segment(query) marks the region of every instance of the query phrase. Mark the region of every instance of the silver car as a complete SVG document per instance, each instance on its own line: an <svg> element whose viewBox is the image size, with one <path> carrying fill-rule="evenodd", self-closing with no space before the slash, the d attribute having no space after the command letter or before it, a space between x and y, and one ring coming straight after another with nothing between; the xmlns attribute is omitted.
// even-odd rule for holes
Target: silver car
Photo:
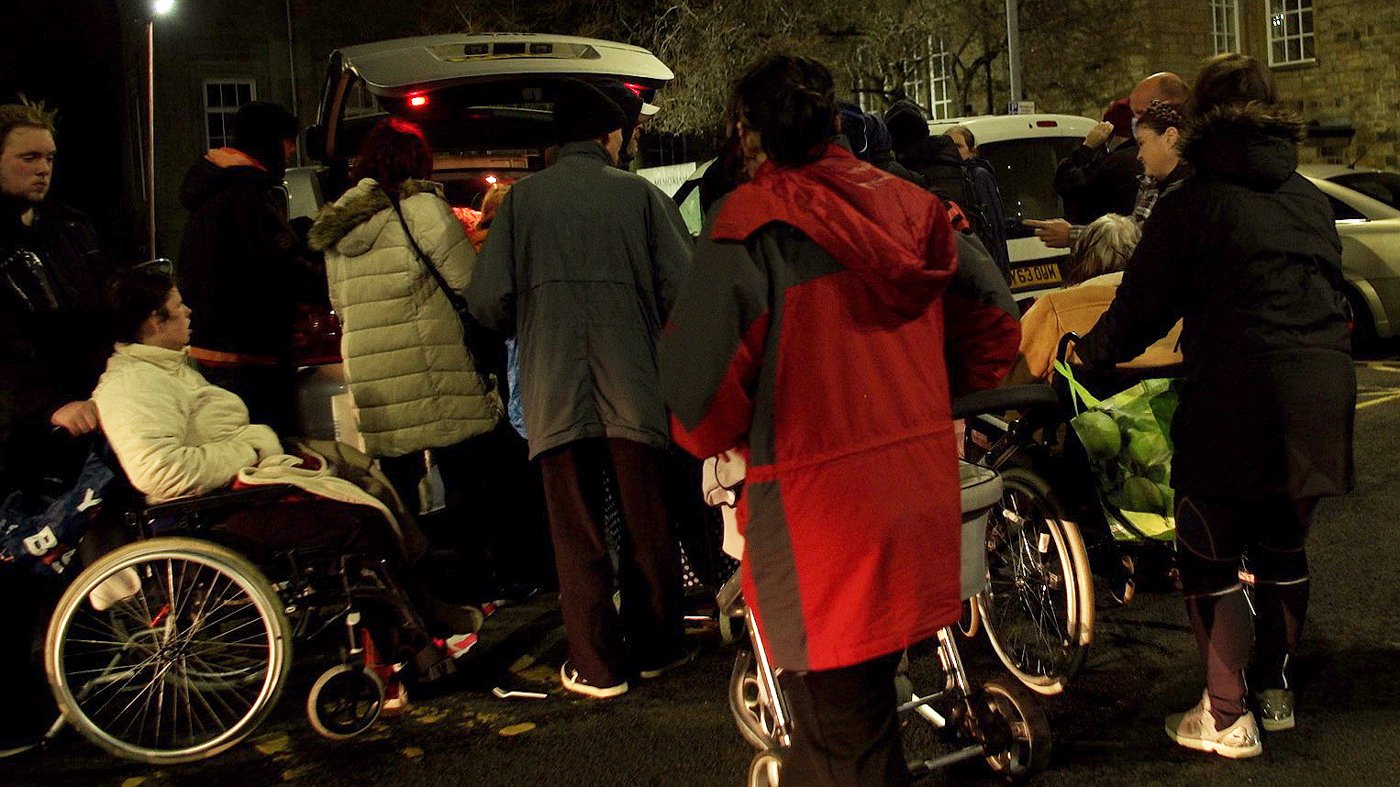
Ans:
<svg viewBox="0 0 1400 787"><path fill-rule="evenodd" d="M1345 293L1353 314L1354 334L1360 343L1373 339L1394 337L1400 329L1400 203L1400 174L1385 171L1356 169L1337 165L1301 165L1298 171L1321 189L1331 204L1343 246L1342 263L1347 286Z"/></svg>

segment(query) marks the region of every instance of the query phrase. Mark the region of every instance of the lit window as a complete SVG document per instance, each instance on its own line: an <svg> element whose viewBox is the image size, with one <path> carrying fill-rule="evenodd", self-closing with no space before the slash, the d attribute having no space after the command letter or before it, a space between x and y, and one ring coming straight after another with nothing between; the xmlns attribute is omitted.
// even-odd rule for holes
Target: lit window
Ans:
<svg viewBox="0 0 1400 787"><path fill-rule="evenodd" d="M1215 54L1240 51L1238 30L1239 0L1211 0L1212 18L1212 32L1213 50Z"/></svg>
<svg viewBox="0 0 1400 787"><path fill-rule="evenodd" d="M233 136L233 121L239 107L257 98L256 83L252 80L204 80L205 140L208 150L229 146L232 142Z"/></svg>
<svg viewBox="0 0 1400 787"><path fill-rule="evenodd" d="M1315 62L1314 12L1312 0L1269 0L1269 62L1271 66Z"/></svg>

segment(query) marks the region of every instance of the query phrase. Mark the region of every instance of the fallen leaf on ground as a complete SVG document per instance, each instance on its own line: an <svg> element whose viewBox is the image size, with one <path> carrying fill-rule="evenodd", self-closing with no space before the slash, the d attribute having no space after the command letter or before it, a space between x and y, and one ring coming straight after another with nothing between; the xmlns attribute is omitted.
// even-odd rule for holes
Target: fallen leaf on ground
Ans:
<svg viewBox="0 0 1400 787"><path fill-rule="evenodd" d="M535 723L525 722L508 726L501 729L498 734L502 736L516 736L532 730L536 728Z"/></svg>
<svg viewBox="0 0 1400 787"><path fill-rule="evenodd" d="M256 750L265 755L273 755L284 751L290 746L290 740L288 734L279 732L265 735L253 740L253 744Z"/></svg>
<svg viewBox="0 0 1400 787"><path fill-rule="evenodd" d="M409 746L400 751L403 757L410 759L418 759L424 757L424 750L419 747Z"/></svg>

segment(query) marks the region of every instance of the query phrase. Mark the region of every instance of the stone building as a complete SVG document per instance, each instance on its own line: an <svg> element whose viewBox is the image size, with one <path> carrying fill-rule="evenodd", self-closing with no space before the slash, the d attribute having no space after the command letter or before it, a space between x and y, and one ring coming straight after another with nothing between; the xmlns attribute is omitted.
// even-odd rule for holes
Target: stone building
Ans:
<svg viewBox="0 0 1400 787"><path fill-rule="evenodd" d="M1102 98L1124 95L1135 79L1155 71L1172 70L1192 81L1202 59L1218 52L1239 51L1269 63L1285 102L1309 125L1309 139L1302 152L1303 161L1321 161L1400 170L1400 0L1183 0L1169 4L1153 0L1134 0L1129 31L1114 44L1125 51ZM1081 107L1082 114L1095 114L1096 107Z"/></svg>

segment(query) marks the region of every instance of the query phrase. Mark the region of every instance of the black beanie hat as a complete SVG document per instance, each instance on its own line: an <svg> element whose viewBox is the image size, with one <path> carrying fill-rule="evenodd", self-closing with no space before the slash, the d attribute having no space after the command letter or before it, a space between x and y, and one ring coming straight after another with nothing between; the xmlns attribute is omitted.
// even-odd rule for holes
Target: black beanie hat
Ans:
<svg viewBox="0 0 1400 787"><path fill-rule="evenodd" d="M643 101L639 96L621 82L616 80L608 80L598 85L599 89L622 111L626 124L622 127L623 135L623 143L624 149L636 128L643 106Z"/></svg>
<svg viewBox="0 0 1400 787"><path fill-rule="evenodd" d="M565 79L560 81L554 109L554 128L557 141L563 143L587 140L605 136L614 130L625 129L630 125L627 118L615 102L593 85L576 79Z"/></svg>
<svg viewBox="0 0 1400 787"><path fill-rule="evenodd" d="M893 104L886 112L884 118L893 142L894 150L903 151L916 142L929 136L926 115L918 105L910 101L902 99Z"/></svg>
<svg viewBox="0 0 1400 787"><path fill-rule="evenodd" d="M285 168L284 141L298 137L299 125L298 119L279 104L263 101L254 101L241 106L235 116L232 146L249 155L275 173L281 173Z"/></svg>

